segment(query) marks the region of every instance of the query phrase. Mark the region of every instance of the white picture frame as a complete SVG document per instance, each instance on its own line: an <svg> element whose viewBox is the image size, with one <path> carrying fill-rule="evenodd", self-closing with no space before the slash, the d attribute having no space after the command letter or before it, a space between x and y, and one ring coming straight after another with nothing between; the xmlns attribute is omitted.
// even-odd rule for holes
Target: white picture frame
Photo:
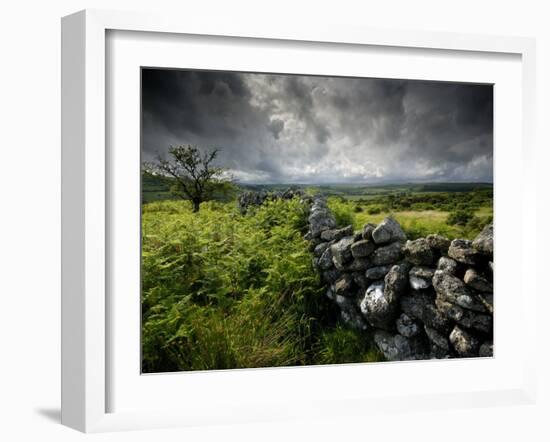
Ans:
<svg viewBox="0 0 550 442"><path fill-rule="evenodd" d="M182 21L177 17L155 16L149 14L86 10L63 18L62 25L62 349L62 423L84 432L208 424L218 422L242 422L333 415L336 402L339 414L364 414L376 410L430 409L514 403L533 403L535 391L535 369L533 363L535 323L529 318L536 303L536 280L531 278L522 282L523 334L525 347L520 354L521 375L499 388L448 393L431 392L423 395L400 395L397 390L378 397L375 403L365 395L333 397L312 401L309 407L285 407L275 404L271 407L253 404L253 392L246 403L234 401L239 414L206 414L198 407L195 412L171 410L109 411L108 396L112 388L109 373L112 356L108 339L111 316L107 294L109 257L107 244L112 240L108 222L112 203L108 183L108 162L106 122L108 118L106 67L108 54L105 35L112 31L136 31L180 35L283 41L287 44L306 42L354 47L366 45L381 48L424 49L473 53L482 58L487 54L510 54L521 58L521 79L521 142L517 148L523 164L524 180L521 195L524 219L535 216L536 201L527 189L534 187L535 177L527 173L534 161L535 47L533 39L408 31L394 31L345 27L322 24L294 27L277 23L270 27L252 23L234 25L203 20ZM531 245L525 242L520 245L522 257L529 256ZM351 368L332 366L329 370L334 373L340 370L361 370L361 364ZM392 366L395 371L411 369L411 364ZM257 375L259 384L265 381L265 375ZM276 376L277 369L272 369L268 376ZM297 373L310 367L291 369ZM234 376L227 371L223 376Z"/></svg>

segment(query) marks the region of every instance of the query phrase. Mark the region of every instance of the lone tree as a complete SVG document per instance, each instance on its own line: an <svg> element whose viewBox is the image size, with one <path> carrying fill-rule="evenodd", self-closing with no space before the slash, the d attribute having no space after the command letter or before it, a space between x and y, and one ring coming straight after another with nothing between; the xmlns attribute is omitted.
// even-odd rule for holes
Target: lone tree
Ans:
<svg viewBox="0 0 550 442"><path fill-rule="evenodd" d="M193 206L193 212L198 212L201 203L212 199L215 191L227 193L232 186L231 179L227 175L225 169L211 165L220 151L216 149L201 153L195 145L169 147L169 160L158 154L156 163L145 163L144 170L152 174L174 177L175 183L171 189L172 193L183 199L190 200Z"/></svg>

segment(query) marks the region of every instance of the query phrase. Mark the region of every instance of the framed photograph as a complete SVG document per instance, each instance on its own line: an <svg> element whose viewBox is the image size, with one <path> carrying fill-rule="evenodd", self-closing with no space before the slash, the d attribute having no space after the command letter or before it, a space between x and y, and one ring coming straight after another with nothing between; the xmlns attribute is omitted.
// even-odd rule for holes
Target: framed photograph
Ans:
<svg viewBox="0 0 550 442"><path fill-rule="evenodd" d="M534 333L535 279L525 277L530 249L525 224L537 214L528 188L534 179L528 172L533 156L534 42L530 39L347 28L335 26L273 27L211 23L199 20L183 25L169 17L102 11L85 11L63 18L62 153L62 423L85 432L344 415L423 408L434 409L532 402L534 394Z"/></svg>

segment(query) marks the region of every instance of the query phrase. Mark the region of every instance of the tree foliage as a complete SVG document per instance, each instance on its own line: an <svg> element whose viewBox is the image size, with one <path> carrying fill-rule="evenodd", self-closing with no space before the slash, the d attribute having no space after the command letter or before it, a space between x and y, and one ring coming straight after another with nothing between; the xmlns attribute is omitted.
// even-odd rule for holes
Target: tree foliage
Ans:
<svg viewBox="0 0 550 442"><path fill-rule="evenodd" d="M170 146L168 159L159 155L155 163L145 163L144 168L147 172L170 177L174 179L174 183L170 190L175 195L183 199L190 200L193 208L193 212L199 212L200 204L206 201L211 200L216 192L227 193L232 191L233 185L224 168L213 165L220 150L205 151L201 152L196 146L189 145L183 146Z"/></svg>

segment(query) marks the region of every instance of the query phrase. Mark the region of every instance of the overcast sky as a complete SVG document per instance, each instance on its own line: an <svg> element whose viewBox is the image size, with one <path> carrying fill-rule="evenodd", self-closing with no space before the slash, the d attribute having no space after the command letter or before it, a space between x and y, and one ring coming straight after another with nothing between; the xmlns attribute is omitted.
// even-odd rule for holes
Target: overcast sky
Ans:
<svg viewBox="0 0 550 442"><path fill-rule="evenodd" d="M147 162L166 152L170 145L192 144L205 149L220 148L218 165L228 168L238 181L250 183L354 183L444 181L493 181L493 86L484 85L359 78L348 78L152 69L142 69L142 159Z"/></svg>

